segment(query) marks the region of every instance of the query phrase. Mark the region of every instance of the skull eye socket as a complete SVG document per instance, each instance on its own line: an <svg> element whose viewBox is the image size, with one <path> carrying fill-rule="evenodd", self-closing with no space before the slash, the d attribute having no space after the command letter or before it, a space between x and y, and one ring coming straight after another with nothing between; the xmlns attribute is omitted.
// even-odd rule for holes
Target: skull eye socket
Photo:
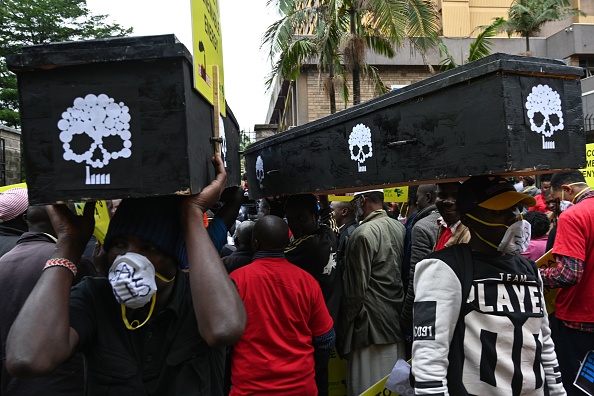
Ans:
<svg viewBox="0 0 594 396"><path fill-rule="evenodd" d="M370 147L369 145L365 145L361 147L363 148L361 149L364 155L368 155L370 151Z"/></svg>
<svg viewBox="0 0 594 396"><path fill-rule="evenodd" d="M555 127L559 125L560 123L560 119L558 115L554 113L549 116L549 121L551 125Z"/></svg>
<svg viewBox="0 0 594 396"><path fill-rule="evenodd" d="M70 145L71 150L76 154L80 155L88 151L94 141L89 135L84 133L82 134L75 134L72 138Z"/></svg>
<svg viewBox="0 0 594 396"><path fill-rule="evenodd" d="M544 115L540 112L536 112L533 117L533 122L535 126L540 127L542 126L545 121L545 119Z"/></svg>
<svg viewBox="0 0 594 396"><path fill-rule="evenodd" d="M124 141L120 136L116 135L114 136L108 136L103 138L102 140L102 144L105 149L109 152L117 152L123 149L124 147L123 145Z"/></svg>
<svg viewBox="0 0 594 396"><path fill-rule="evenodd" d="M353 146L352 151L352 152L354 156L358 156L360 151L360 147L358 146Z"/></svg>

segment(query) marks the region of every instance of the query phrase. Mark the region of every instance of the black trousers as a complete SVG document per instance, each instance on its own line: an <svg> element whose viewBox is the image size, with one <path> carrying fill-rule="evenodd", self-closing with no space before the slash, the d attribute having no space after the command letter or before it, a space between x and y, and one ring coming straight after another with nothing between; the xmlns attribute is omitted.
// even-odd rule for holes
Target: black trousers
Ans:
<svg viewBox="0 0 594 396"><path fill-rule="evenodd" d="M558 328L559 332L556 338L556 351L563 381L564 388L566 389L568 396L582 396L585 394L573 385L575 379L581 363L588 351L594 350L594 332L584 332L567 327L561 320L558 320Z"/></svg>

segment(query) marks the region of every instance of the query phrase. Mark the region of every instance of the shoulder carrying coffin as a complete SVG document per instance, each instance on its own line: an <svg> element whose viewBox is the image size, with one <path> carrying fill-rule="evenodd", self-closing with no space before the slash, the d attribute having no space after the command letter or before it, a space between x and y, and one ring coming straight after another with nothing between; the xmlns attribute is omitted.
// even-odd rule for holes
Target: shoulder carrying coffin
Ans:
<svg viewBox="0 0 594 396"><path fill-rule="evenodd" d="M585 145L580 84L581 68L566 66L563 62L549 59L496 54L440 74L335 114L276 135L253 144L245 152L251 198L310 192L341 192L460 179L479 174L523 174L582 167L585 163Z"/></svg>
<svg viewBox="0 0 594 396"><path fill-rule="evenodd" d="M21 108L20 112L25 153L25 162L30 204L44 204L56 202L197 193L213 179L215 173L211 161L213 149L210 139L213 133L213 108L193 87L192 59L187 49L172 35L130 38L119 38L71 42L25 47L21 53L7 57L8 68L17 74ZM229 175L229 185L240 185L239 127L231 112L227 109L227 115L221 124L222 152Z"/></svg>

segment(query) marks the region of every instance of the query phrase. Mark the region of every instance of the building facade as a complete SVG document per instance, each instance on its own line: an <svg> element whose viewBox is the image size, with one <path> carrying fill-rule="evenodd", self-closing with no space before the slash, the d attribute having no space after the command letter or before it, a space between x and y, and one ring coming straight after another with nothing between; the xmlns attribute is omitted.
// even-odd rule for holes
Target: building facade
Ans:
<svg viewBox="0 0 594 396"><path fill-rule="evenodd" d="M545 24L539 33L530 39L530 55L534 56L564 60L568 65L584 67L584 77L594 75L594 0L574 0L574 5L589 15ZM316 64L305 64L300 75L295 81L277 80L266 118L267 123L278 125L278 132L330 115L330 105L329 98L322 85L326 75L320 73ZM470 44L478 33L477 27L490 24L496 17L506 17L512 0L438 0L436 5L441 17L443 40L453 57L461 64L468 58ZM426 62L420 54L416 54L409 46L405 44L392 59L366 52L366 62L376 67L384 83L389 87L396 89L422 80L438 72L441 59L438 49L429 53ZM500 36L492 39L492 53L501 52L511 54L526 55L525 39L521 37L509 37L504 33ZM375 96L372 84L363 78L361 82L361 102L371 99ZM345 103L336 91L337 112L352 105L352 97ZM348 81L349 90L352 96L352 88Z"/></svg>
<svg viewBox="0 0 594 396"><path fill-rule="evenodd" d="M22 179L21 170L21 134L20 130L8 127L0 124L0 185L2 186L21 183Z"/></svg>

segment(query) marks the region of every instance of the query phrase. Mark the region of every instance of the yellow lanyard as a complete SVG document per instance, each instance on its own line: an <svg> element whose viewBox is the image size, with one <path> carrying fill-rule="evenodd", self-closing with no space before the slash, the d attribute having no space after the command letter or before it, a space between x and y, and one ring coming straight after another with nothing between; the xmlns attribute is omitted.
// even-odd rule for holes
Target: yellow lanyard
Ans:
<svg viewBox="0 0 594 396"><path fill-rule="evenodd" d="M135 330L141 327L147 323L152 315L156 302L156 292L151 299L151 304L149 312L147 318L141 324L138 320L134 320L130 324L126 315L126 306L123 304L121 304L121 308L122 318L125 325L128 330ZM155 275L161 280L167 283L169 283L175 280L175 276L170 279L165 278L164 276L156 272Z"/></svg>

